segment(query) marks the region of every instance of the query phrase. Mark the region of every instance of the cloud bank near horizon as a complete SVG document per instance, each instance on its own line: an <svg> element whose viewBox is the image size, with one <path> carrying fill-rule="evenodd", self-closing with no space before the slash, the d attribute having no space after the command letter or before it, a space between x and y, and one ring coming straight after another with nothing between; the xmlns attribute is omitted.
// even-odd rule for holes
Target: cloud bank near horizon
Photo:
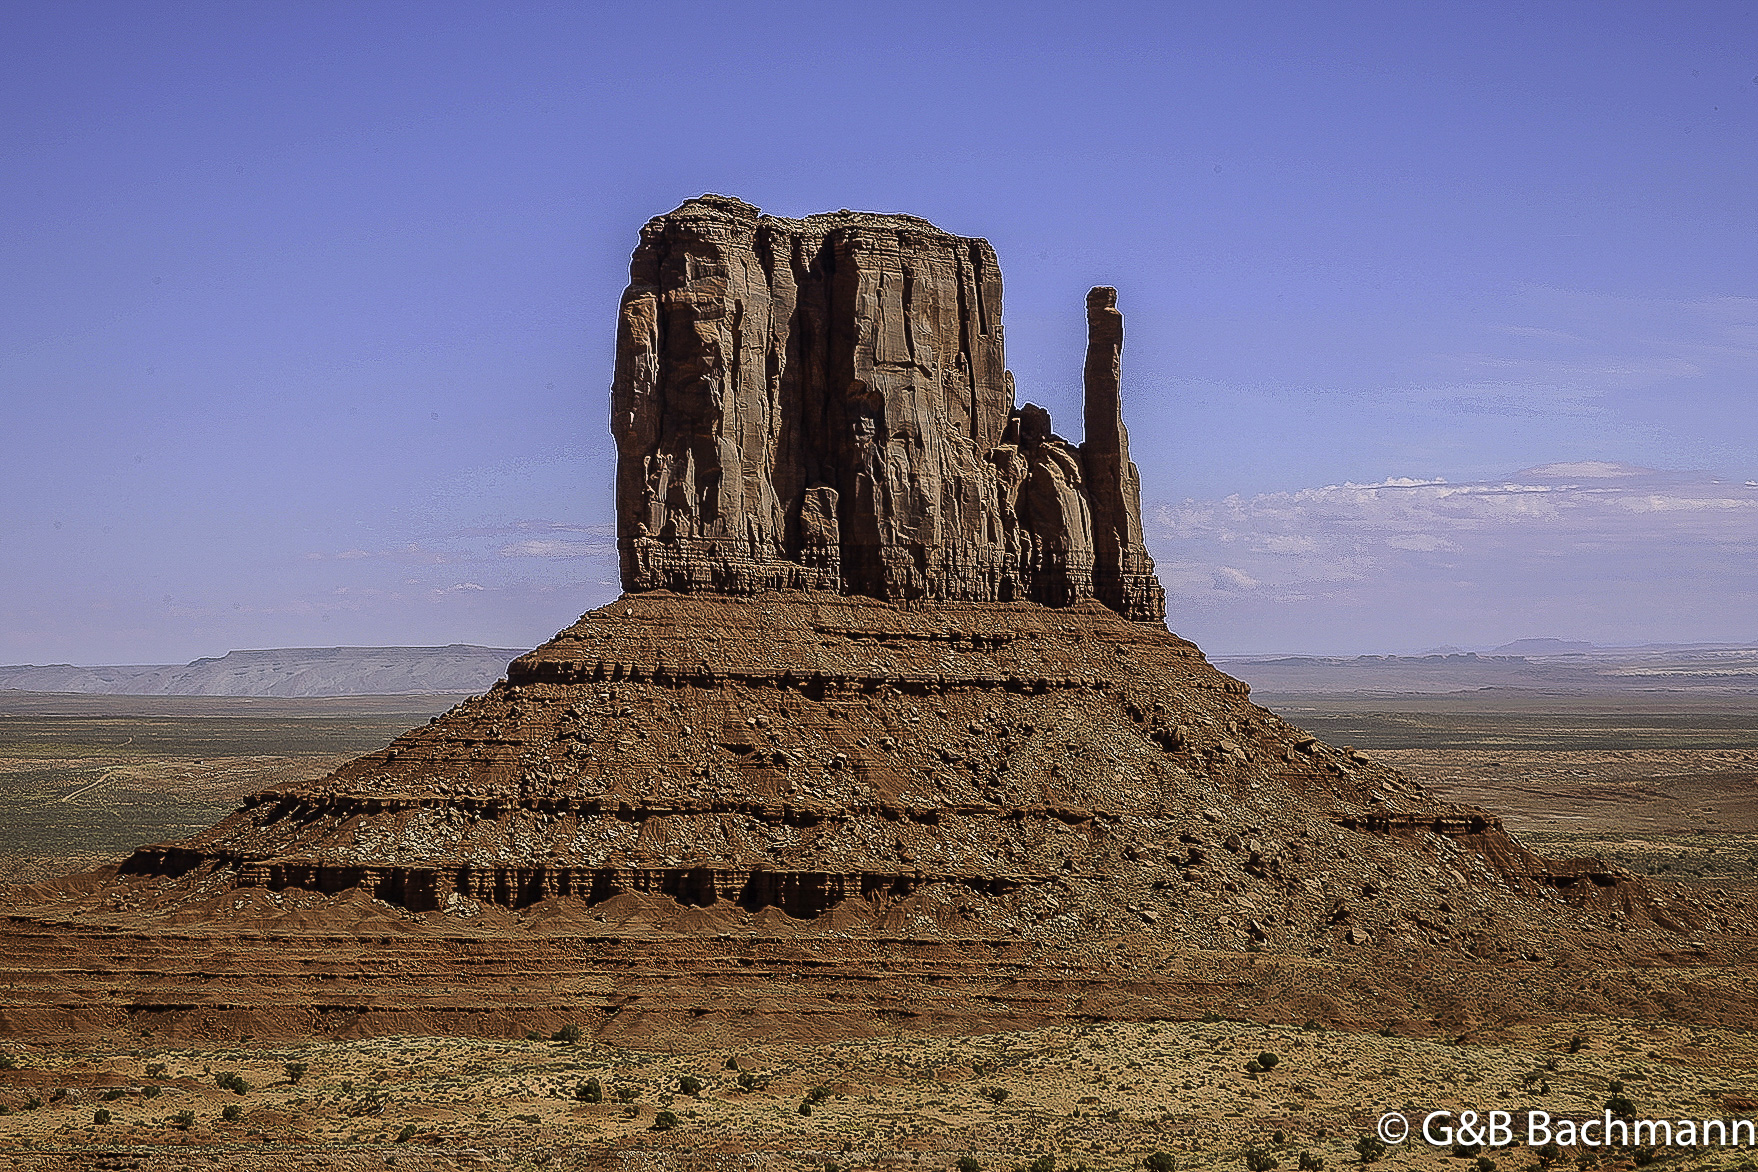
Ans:
<svg viewBox="0 0 1758 1172"><path fill-rule="evenodd" d="M1758 635L1758 484L1697 473L1664 472L1607 461L1570 461L1530 468L1498 480L1459 483L1410 477L1149 506L1144 523L1168 597L1169 625L1214 653L1414 651L1438 645L1492 646L1525 637L1561 637L1603 643L1741 641Z"/></svg>

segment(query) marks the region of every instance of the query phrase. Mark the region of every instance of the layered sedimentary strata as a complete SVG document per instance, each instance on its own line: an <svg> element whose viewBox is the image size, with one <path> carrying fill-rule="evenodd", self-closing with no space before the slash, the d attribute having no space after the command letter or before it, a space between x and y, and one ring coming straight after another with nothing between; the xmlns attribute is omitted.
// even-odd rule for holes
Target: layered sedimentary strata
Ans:
<svg viewBox="0 0 1758 1172"><path fill-rule="evenodd" d="M1016 410L1012 375L1005 369L1000 269L987 241L950 235L915 217L842 212L795 220L766 216L738 200L706 195L645 226L621 306L611 428L618 442L618 531L624 589L747 594L776 589L827 590L893 600L1032 601L1061 607L1094 596L1130 619L1159 622L1165 600L1142 542L1136 470L1129 462L1119 398L1120 321L1113 290L1094 290L1088 306L1093 338L1087 366L1087 439L1077 446L1053 434L1047 412L1028 404Z"/></svg>

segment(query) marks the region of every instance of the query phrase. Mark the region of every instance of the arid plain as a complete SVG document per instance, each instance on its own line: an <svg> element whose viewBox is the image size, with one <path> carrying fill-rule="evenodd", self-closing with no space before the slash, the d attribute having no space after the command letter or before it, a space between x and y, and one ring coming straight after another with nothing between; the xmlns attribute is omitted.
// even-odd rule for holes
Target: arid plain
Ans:
<svg viewBox="0 0 1758 1172"><path fill-rule="evenodd" d="M1014 1029L904 1028L904 1015L873 1014L822 1044L775 1024L738 1036L723 1026L604 1029L595 1009L577 1041L554 973L480 966L455 978L505 1006L499 1035L296 1036L286 1028L184 1031L172 1014L109 1034L7 1030L0 1082L0 1149L15 1168L467 1168L952 1167L966 1157L986 1168L1126 1169L1161 1151L1186 1168L1245 1168L1252 1149L1292 1171L1305 1153L1331 1167L1361 1161L1356 1145L1385 1110L1472 1109L1597 1116L1619 1082L1642 1116L1748 1118L1758 1106L1758 1041L1747 1023L1715 1024L1703 990L1747 998L1750 974L1714 962L1649 969L1654 1011L1610 1016L1546 1009L1544 986L1576 979L1565 956L1530 963L1531 1010L1456 1034L1388 1004L1382 1028L1337 1028L1257 1010L1245 1021L1189 1004L1176 1020L1069 1021ZM1716 894L1749 904L1758 891L1758 704L1743 696L1588 696L1508 691L1434 696L1259 695L1292 722L1380 759L1445 797L1501 811L1514 834L1552 857L1598 853L1682 898ZM272 700L10 694L0 697L0 782L11 891L118 858L136 842L174 838L209 824L261 787L316 777L450 705L453 697ZM1614 1168L1648 1160L1681 1168L1751 1168L1750 1149L1569 1150L1564 1157ZM1380 1167L1471 1167L1477 1153L1409 1143L1389 1150ZM354 896L356 921L395 934L407 917ZM229 961L220 942L190 939L189 966L222 969ZM1505 1171L1539 1164L1532 1147L1487 1153ZM1268 982L1284 960L1271 952L1240 955ZM444 1002L453 987L406 988L409 1000ZM1272 1070L1246 1070L1264 1052L1279 1057ZM339 949L335 982L353 980ZM1335 965L1311 977L1348 980Z"/></svg>

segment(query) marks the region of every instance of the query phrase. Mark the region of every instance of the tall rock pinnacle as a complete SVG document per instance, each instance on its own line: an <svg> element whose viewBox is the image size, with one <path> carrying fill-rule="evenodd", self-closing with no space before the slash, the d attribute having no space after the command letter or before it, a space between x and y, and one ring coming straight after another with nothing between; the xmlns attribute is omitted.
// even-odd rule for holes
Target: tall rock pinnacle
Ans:
<svg viewBox="0 0 1758 1172"><path fill-rule="evenodd" d="M1121 421L1118 376L1121 323L1112 289L1090 294L1086 443L1077 448L1052 433L1047 412L1030 404L1015 410L1012 374L1005 369L1000 268L987 241L950 235L915 217L841 211L794 220L771 217L736 199L709 195L645 225L621 307L611 426L618 442L618 536L624 589L747 594L774 589L818 589L895 600L1030 601L1059 606L1095 597L1134 621L1163 622L1164 598L1141 538L1138 482Z"/></svg>

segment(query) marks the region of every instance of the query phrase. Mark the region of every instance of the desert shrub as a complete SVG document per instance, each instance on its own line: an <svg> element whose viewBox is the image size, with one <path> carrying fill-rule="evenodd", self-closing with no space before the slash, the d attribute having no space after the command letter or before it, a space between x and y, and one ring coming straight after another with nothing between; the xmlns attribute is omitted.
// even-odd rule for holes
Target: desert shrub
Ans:
<svg viewBox="0 0 1758 1172"><path fill-rule="evenodd" d="M619 1102L627 1104L635 1102L639 1097L640 1093L639 1088L627 1084L615 1087L615 1096Z"/></svg>
<svg viewBox="0 0 1758 1172"><path fill-rule="evenodd" d="M813 1105L809 1099L801 1102L798 1107L798 1113L802 1116L810 1116L812 1113Z"/></svg>
<svg viewBox="0 0 1758 1172"><path fill-rule="evenodd" d="M1480 1144L1461 1142L1454 1143L1451 1155L1457 1159L1469 1159L1478 1155L1482 1149Z"/></svg>
<svg viewBox="0 0 1758 1172"><path fill-rule="evenodd" d="M955 1167L958 1172L981 1172L981 1165L977 1160L970 1156L965 1156L959 1158L956 1162Z"/></svg>
<svg viewBox="0 0 1758 1172"><path fill-rule="evenodd" d="M1245 1063L1243 1068L1246 1073L1254 1076L1263 1072L1265 1068L1256 1059L1252 1059Z"/></svg>
<svg viewBox="0 0 1758 1172"><path fill-rule="evenodd" d="M1322 1172L1324 1165L1324 1159L1309 1151L1304 1150L1299 1153L1298 1160L1298 1166L1299 1172Z"/></svg>
<svg viewBox="0 0 1758 1172"><path fill-rule="evenodd" d="M737 1085L740 1090L749 1092L755 1090L758 1085L758 1080L754 1074L747 1072L741 1072L737 1078Z"/></svg>
<svg viewBox="0 0 1758 1172"><path fill-rule="evenodd" d="M1250 1172L1271 1172L1279 1166L1279 1162L1267 1151L1254 1146L1247 1149L1245 1153L1245 1163Z"/></svg>
<svg viewBox="0 0 1758 1172"><path fill-rule="evenodd" d="M43 1102L40 1098L33 1094L27 1094L25 1105L26 1109L31 1110L35 1110L43 1107Z"/></svg>
<svg viewBox="0 0 1758 1172"><path fill-rule="evenodd" d="M679 1092L695 1098L700 1098L704 1085L700 1079L692 1075L685 1075L679 1079Z"/></svg>
<svg viewBox="0 0 1758 1172"><path fill-rule="evenodd" d="M101 1125L109 1124L112 1118L111 1113L106 1109L100 1108L94 1111L93 1120L94 1124Z"/></svg>
<svg viewBox="0 0 1758 1172"><path fill-rule="evenodd" d="M1553 1141L1548 1142L1537 1149L1535 1153L1542 1167L1549 1167L1557 1163L1562 1157L1561 1148Z"/></svg>
<svg viewBox="0 0 1758 1172"><path fill-rule="evenodd" d="M1176 1157L1166 1152L1157 1150L1144 1158L1143 1163L1149 1172L1177 1172L1177 1161Z"/></svg>
<svg viewBox="0 0 1758 1172"><path fill-rule="evenodd" d="M1479 1156L1475 1162L1475 1168L1476 1172L1497 1172L1497 1161L1487 1156Z"/></svg>
<svg viewBox="0 0 1758 1172"><path fill-rule="evenodd" d="M552 1040L571 1045L576 1044L580 1041L583 1035L583 1031L580 1026L574 1023L566 1023L552 1035Z"/></svg>
<svg viewBox="0 0 1758 1172"><path fill-rule="evenodd" d="M399 1132L394 1142L401 1143L406 1143L414 1137L417 1133L417 1128L412 1124L406 1124Z"/></svg>
<svg viewBox="0 0 1758 1172"><path fill-rule="evenodd" d="M1367 1134L1360 1137L1355 1143L1355 1149L1359 1154L1362 1163L1370 1163L1378 1161L1386 1154L1387 1145L1375 1135Z"/></svg>
<svg viewBox="0 0 1758 1172"><path fill-rule="evenodd" d="M1272 1134L1271 1143L1278 1146L1286 1144L1287 1140L1286 1132L1279 1129Z"/></svg>
<svg viewBox="0 0 1758 1172"><path fill-rule="evenodd" d="M227 1122L233 1122L241 1118L242 1112L241 1107L235 1104L229 1104L222 1109L221 1118Z"/></svg>
<svg viewBox="0 0 1758 1172"><path fill-rule="evenodd" d="M12 1112L12 1108L8 1105L0 1102L0 1116L10 1115Z"/></svg>
<svg viewBox="0 0 1758 1172"><path fill-rule="evenodd" d="M1270 1070L1279 1064L1279 1056L1274 1053L1265 1051L1259 1054L1256 1060L1262 1069L1266 1071Z"/></svg>
<svg viewBox="0 0 1758 1172"><path fill-rule="evenodd" d="M1033 1161L1028 1167L1028 1172L1055 1172L1055 1157L1051 1154L1046 1154Z"/></svg>
<svg viewBox="0 0 1758 1172"><path fill-rule="evenodd" d="M235 1072L223 1072L215 1077L216 1084L221 1088L231 1090L236 1094L245 1096L251 1089L249 1083Z"/></svg>
<svg viewBox="0 0 1758 1172"><path fill-rule="evenodd" d="M735 1071L739 1070L738 1062L736 1057L729 1056L725 1061L724 1066L724 1070Z"/></svg>
<svg viewBox="0 0 1758 1172"><path fill-rule="evenodd" d="M104 1102L113 1102L125 1096L126 1092L120 1088L111 1088L106 1091L102 1097Z"/></svg>
<svg viewBox="0 0 1758 1172"><path fill-rule="evenodd" d="M148 1085L142 1088L142 1096L149 1099L158 1097L162 1089L155 1085Z"/></svg>
<svg viewBox="0 0 1758 1172"><path fill-rule="evenodd" d="M1657 1154L1654 1148L1650 1147L1636 1148L1631 1154L1632 1162L1639 1167L1644 1167L1656 1162Z"/></svg>
<svg viewBox="0 0 1758 1172"><path fill-rule="evenodd" d="M18 1068L18 1063L16 1057L9 1053L0 1053L0 1071L11 1071Z"/></svg>
<svg viewBox="0 0 1758 1172"><path fill-rule="evenodd" d="M1009 1096L1009 1092L1006 1088L998 1087L986 1087L980 1089L978 1093L984 1098L996 1104L1004 1102Z"/></svg>
<svg viewBox="0 0 1758 1172"><path fill-rule="evenodd" d="M147 1078L162 1078L166 1076L167 1070L167 1064L163 1063L150 1063L146 1065L145 1072Z"/></svg>
<svg viewBox="0 0 1758 1172"><path fill-rule="evenodd" d="M679 1119L674 1113L668 1110L661 1110L656 1115L650 1129L654 1131L668 1131L676 1128L679 1124Z"/></svg>
<svg viewBox="0 0 1758 1172"><path fill-rule="evenodd" d="M1624 1084L1620 1081L1613 1080L1608 1087L1608 1098L1603 1106L1616 1118L1628 1120L1635 1118L1636 1109L1633 1103L1624 1092Z"/></svg>
<svg viewBox="0 0 1758 1172"><path fill-rule="evenodd" d="M577 1086L575 1092L575 1098L580 1101L595 1104L603 1102L603 1091L601 1081L595 1075Z"/></svg>
<svg viewBox="0 0 1758 1172"><path fill-rule="evenodd" d="M1567 1046L1567 1052L1571 1054L1577 1053L1585 1047L1588 1043L1587 1039L1578 1035L1571 1038Z"/></svg>
<svg viewBox="0 0 1758 1172"><path fill-rule="evenodd" d="M309 1070L309 1064L302 1062L289 1062L282 1065L290 1083L298 1084Z"/></svg>
<svg viewBox="0 0 1758 1172"><path fill-rule="evenodd" d="M195 1121L194 1111L186 1110L176 1114L171 1121L173 1126L182 1130L187 1130L191 1128Z"/></svg>

